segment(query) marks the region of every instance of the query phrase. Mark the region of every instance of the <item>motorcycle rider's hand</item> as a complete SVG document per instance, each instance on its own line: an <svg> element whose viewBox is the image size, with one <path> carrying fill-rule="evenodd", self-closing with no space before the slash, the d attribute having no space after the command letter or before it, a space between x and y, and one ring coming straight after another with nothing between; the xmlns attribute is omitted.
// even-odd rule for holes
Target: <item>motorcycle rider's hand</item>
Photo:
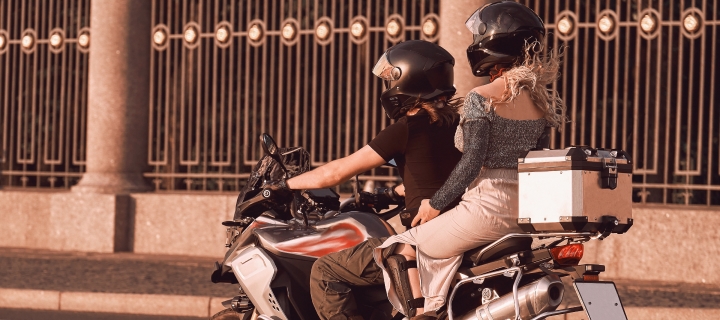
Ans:
<svg viewBox="0 0 720 320"><path fill-rule="evenodd" d="M379 199L382 204L391 204L400 205L404 204L405 199L404 194L404 188L402 189L403 195L398 194L397 189L402 185L389 188L375 188L375 194L384 198Z"/></svg>
<svg viewBox="0 0 720 320"><path fill-rule="evenodd" d="M287 185L285 179L280 179L282 180L277 180L271 181L265 184L262 190L268 190L271 192L271 196L274 201L282 203L292 200L293 192Z"/></svg>
<svg viewBox="0 0 720 320"><path fill-rule="evenodd" d="M440 210L434 209L430 204L428 199L422 200L417 214L414 218L411 223L411 227L415 227L415 226L423 224L435 218L440 214Z"/></svg>
<svg viewBox="0 0 720 320"><path fill-rule="evenodd" d="M400 184L395 186L392 188L393 193L396 195L404 198L405 196L405 189L404 184Z"/></svg>

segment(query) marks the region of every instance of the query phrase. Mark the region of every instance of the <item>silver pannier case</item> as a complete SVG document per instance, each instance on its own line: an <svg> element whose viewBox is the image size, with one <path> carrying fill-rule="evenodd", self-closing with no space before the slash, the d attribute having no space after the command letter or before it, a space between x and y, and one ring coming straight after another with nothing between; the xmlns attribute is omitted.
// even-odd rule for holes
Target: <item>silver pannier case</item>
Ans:
<svg viewBox="0 0 720 320"><path fill-rule="evenodd" d="M598 231L602 232L625 233L632 225L632 163L628 153L621 150L609 150L584 147L570 147L566 149L530 151L525 157L518 160L519 186L519 214L518 225L526 232Z"/></svg>

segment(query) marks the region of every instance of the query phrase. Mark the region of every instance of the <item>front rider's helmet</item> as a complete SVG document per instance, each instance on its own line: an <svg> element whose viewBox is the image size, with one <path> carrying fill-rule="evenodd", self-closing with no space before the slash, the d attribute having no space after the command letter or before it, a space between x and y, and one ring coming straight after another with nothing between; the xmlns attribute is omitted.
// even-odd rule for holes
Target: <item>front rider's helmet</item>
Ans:
<svg viewBox="0 0 720 320"><path fill-rule="evenodd" d="M546 32L543 22L539 16L529 8L519 3L511 1L502 1L485 5L474 12L466 22L466 26L473 34L473 42L467 49L467 55L473 74L478 77L487 76L494 65L513 65L523 60L525 46L536 41L542 44Z"/></svg>
<svg viewBox="0 0 720 320"><path fill-rule="evenodd" d="M419 101L430 100L443 96L449 97L455 94L456 90L453 84L453 75L454 59L450 53L436 44L421 40L412 40L400 43L388 49L379 60L373 69L373 74L382 79L386 89L381 95L381 104L390 118L395 119L402 117L408 108Z"/></svg>

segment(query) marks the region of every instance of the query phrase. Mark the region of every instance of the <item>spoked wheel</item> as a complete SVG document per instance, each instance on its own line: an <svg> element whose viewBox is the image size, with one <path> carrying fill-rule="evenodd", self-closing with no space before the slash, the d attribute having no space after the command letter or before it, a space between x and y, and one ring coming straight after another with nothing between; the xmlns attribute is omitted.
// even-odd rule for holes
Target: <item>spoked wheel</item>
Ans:
<svg viewBox="0 0 720 320"><path fill-rule="evenodd" d="M231 309L226 309L219 312L212 316L209 320L250 320L254 312L251 310L244 313L240 313L235 311Z"/></svg>

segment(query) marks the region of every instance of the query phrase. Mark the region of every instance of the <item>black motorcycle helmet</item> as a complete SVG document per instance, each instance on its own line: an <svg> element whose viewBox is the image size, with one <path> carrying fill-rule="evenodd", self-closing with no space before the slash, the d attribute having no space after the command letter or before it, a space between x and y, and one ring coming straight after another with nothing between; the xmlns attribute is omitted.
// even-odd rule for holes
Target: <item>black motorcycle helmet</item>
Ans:
<svg viewBox="0 0 720 320"><path fill-rule="evenodd" d="M414 104L419 100L430 100L442 96L451 96L455 94L456 90L453 84L453 75L454 59L450 53L436 44L421 40L412 40L400 43L386 50L373 69L373 74L382 79L386 89L381 95L381 103L389 118L396 119L404 116L403 107Z"/></svg>
<svg viewBox="0 0 720 320"><path fill-rule="evenodd" d="M539 16L529 8L519 3L511 1L502 1L485 5L474 12L466 22L466 26L473 34L473 42L467 49L467 56L474 75L479 77L488 76L492 67L499 64L507 64L512 65L521 61L524 54L523 50L526 44L536 41L542 43L546 32L543 22Z"/></svg>

